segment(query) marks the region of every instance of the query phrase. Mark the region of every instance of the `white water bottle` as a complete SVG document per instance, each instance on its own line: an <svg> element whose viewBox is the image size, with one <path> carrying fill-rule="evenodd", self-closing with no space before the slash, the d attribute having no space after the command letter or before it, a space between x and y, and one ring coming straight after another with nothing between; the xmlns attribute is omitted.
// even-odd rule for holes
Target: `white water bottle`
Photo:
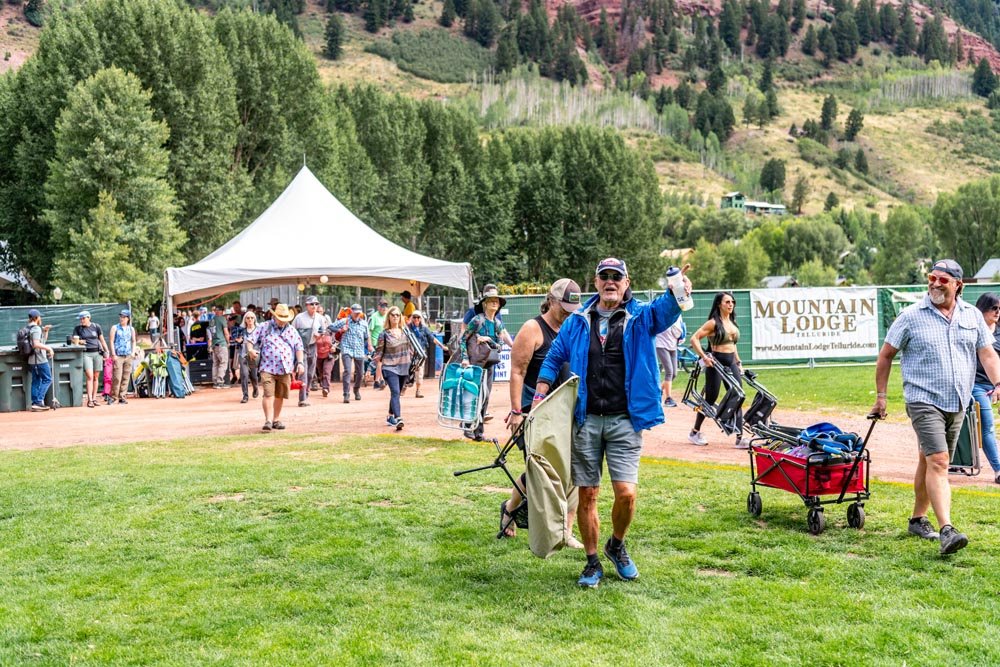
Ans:
<svg viewBox="0 0 1000 667"><path fill-rule="evenodd" d="M666 275L668 288L671 290L681 310L686 311L693 307L693 298L687 293L681 269L675 266L671 266L668 270Z"/></svg>

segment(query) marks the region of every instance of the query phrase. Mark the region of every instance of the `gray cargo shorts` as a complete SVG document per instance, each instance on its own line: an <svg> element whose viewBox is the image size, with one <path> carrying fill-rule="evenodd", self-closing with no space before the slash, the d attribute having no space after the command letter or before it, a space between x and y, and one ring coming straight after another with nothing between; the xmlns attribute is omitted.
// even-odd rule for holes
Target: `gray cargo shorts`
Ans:
<svg viewBox="0 0 1000 667"><path fill-rule="evenodd" d="M638 469L642 446L642 435L634 430L629 415L623 414L604 416L587 414L584 424L575 429L572 450L571 467L574 486L599 487L601 483L602 471L602 460L606 458L609 475L613 481L636 484L638 480Z"/></svg>
<svg viewBox="0 0 1000 667"><path fill-rule="evenodd" d="M920 450L925 456L948 451L949 458L954 454L964 421L964 411L953 413L944 411L934 405L923 403L911 403L906 405L906 410L917 437Z"/></svg>

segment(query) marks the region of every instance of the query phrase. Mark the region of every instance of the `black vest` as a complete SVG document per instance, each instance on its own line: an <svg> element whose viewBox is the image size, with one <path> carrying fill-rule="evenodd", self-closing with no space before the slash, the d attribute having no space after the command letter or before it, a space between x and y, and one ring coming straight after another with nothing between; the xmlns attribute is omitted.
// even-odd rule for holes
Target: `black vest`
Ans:
<svg viewBox="0 0 1000 667"><path fill-rule="evenodd" d="M602 348L599 333L600 316L595 307L590 314L590 336L587 379L587 413L601 415L627 414L628 408L625 386L624 325L626 314L624 308L620 308L613 313L608 323L608 333Z"/></svg>

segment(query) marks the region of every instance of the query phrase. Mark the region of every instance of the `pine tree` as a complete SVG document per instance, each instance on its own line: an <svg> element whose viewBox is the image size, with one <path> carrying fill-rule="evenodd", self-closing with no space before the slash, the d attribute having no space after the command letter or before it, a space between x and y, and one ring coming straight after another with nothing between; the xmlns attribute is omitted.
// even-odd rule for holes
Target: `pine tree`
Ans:
<svg viewBox="0 0 1000 667"><path fill-rule="evenodd" d="M824 56L823 61L824 66L828 68L832 65L833 61L838 58L838 49L836 39L830 29L825 26L820 30L819 37L819 47Z"/></svg>
<svg viewBox="0 0 1000 667"><path fill-rule="evenodd" d="M913 19L909 2L903 5L903 13L900 22L899 35L895 51L897 56L906 56L911 54L915 51L918 40L917 28Z"/></svg>
<svg viewBox="0 0 1000 667"><path fill-rule="evenodd" d="M795 213L801 215L802 209L810 190L810 184L807 178L803 175L798 178L793 190L791 205Z"/></svg>
<svg viewBox="0 0 1000 667"><path fill-rule="evenodd" d="M979 62L973 75L972 84L972 89L973 93L982 97L987 97L997 89L998 82L997 78L992 69L988 60L984 57Z"/></svg>
<svg viewBox="0 0 1000 667"><path fill-rule="evenodd" d="M517 66L519 57L518 48L513 27L509 24L502 32L497 48L495 58L495 67L498 72L507 72L513 69Z"/></svg>
<svg viewBox="0 0 1000 667"><path fill-rule="evenodd" d="M742 11L736 0L727 0L723 5L722 11L719 17L719 36L733 54L739 53L740 32L742 15Z"/></svg>
<svg viewBox="0 0 1000 667"><path fill-rule="evenodd" d="M780 112L777 94L775 88L772 87L765 95L765 102L768 108L770 118L776 117Z"/></svg>
<svg viewBox="0 0 1000 667"><path fill-rule="evenodd" d="M894 42L899 28L899 20L898 15L894 7L890 3L886 2L880 6L878 13L878 21L880 34L883 41L890 44Z"/></svg>
<svg viewBox="0 0 1000 667"><path fill-rule="evenodd" d="M810 56L814 55L818 45L818 41L815 30L812 24L809 24L806 34L802 42L801 49L804 54Z"/></svg>
<svg viewBox="0 0 1000 667"><path fill-rule="evenodd" d="M824 204L824 211L828 212L839 206L839 199L834 192L831 191L826 198Z"/></svg>
<svg viewBox="0 0 1000 667"><path fill-rule="evenodd" d="M338 13L332 13L328 16L325 32L325 42L324 55L331 60L336 60L342 55L342 47L345 31L344 22Z"/></svg>
<svg viewBox="0 0 1000 667"><path fill-rule="evenodd" d="M367 5L364 13L365 29L371 33L377 33L380 28L384 26L383 15L386 11L384 5L386 0L367 0Z"/></svg>
<svg viewBox="0 0 1000 667"><path fill-rule="evenodd" d="M706 86L708 91L713 94L717 94L724 91L727 82L727 78L720 65L716 65L706 79Z"/></svg>
<svg viewBox="0 0 1000 667"><path fill-rule="evenodd" d="M832 130L838 111L836 98L831 94L824 99L821 112L820 125L823 130L828 131Z"/></svg>
<svg viewBox="0 0 1000 667"><path fill-rule="evenodd" d="M773 59L769 58L764 63L761 78L758 84L758 90L765 94L774 87L773 78Z"/></svg>
<svg viewBox="0 0 1000 667"><path fill-rule="evenodd" d="M766 162L761 171L760 176L760 186L765 192L777 193L784 189L786 176L786 169L784 161L776 158L772 158Z"/></svg>
<svg viewBox="0 0 1000 667"><path fill-rule="evenodd" d="M665 107L673 103L673 91L667 86L661 86L658 91L655 101L655 106L658 114L662 114Z"/></svg>
<svg viewBox="0 0 1000 667"><path fill-rule="evenodd" d="M867 0L860 0L856 8L855 17L856 26L860 45L868 45L873 39L872 28L874 8L872 4Z"/></svg>
<svg viewBox="0 0 1000 667"><path fill-rule="evenodd" d="M859 44L859 34L856 20L853 13L847 10L840 12L835 18L831 30L836 40L837 50L837 54L839 58L845 61L855 56L857 52Z"/></svg>
<svg viewBox="0 0 1000 667"><path fill-rule="evenodd" d="M864 116L858 108L853 108L849 114L845 123L844 134L845 141L854 141L863 127Z"/></svg>
<svg viewBox="0 0 1000 667"><path fill-rule="evenodd" d="M439 19L439 24L447 29L452 26L456 17L456 12L454 0L444 0L444 4L442 13Z"/></svg>
<svg viewBox="0 0 1000 667"><path fill-rule="evenodd" d="M868 174L869 168L866 154L862 148L858 148L854 160L854 166L856 171L862 174Z"/></svg>
<svg viewBox="0 0 1000 667"><path fill-rule="evenodd" d="M805 0L794 0L792 12L793 18L790 27L790 31L797 34L801 29L807 17L807 9Z"/></svg>

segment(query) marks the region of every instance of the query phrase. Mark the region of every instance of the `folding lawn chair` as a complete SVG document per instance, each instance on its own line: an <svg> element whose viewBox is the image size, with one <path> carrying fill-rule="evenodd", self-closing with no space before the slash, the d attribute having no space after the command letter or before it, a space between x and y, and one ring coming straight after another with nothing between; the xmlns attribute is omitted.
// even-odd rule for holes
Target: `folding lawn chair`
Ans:
<svg viewBox="0 0 1000 667"><path fill-rule="evenodd" d="M486 372L492 372L492 370L476 366L463 367L459 364L446 364L440 378L440 385L437 420L440 425L449 428L464 430L475 430L480 424L485 394L483 387Z"/></svg>
<svg viewBox="0 0 1000 667"><path fill-rule="evenodd" d="M455 476L498 468L502 470L524 499L520 506L502 520L497 537L501 538L512 522L529 533L529 548L535 556L545 558L564 547L572 532L566 528L566 514L577 507L577 490L572 484L570 464L575 402L577 398L579 378L574 376L554 390L528 414L503 447L494 439L497 455L492 464L455 472ZM525 460L525 475L516 479L507 466L507 456L516 447L524 452Z"/></svg>

